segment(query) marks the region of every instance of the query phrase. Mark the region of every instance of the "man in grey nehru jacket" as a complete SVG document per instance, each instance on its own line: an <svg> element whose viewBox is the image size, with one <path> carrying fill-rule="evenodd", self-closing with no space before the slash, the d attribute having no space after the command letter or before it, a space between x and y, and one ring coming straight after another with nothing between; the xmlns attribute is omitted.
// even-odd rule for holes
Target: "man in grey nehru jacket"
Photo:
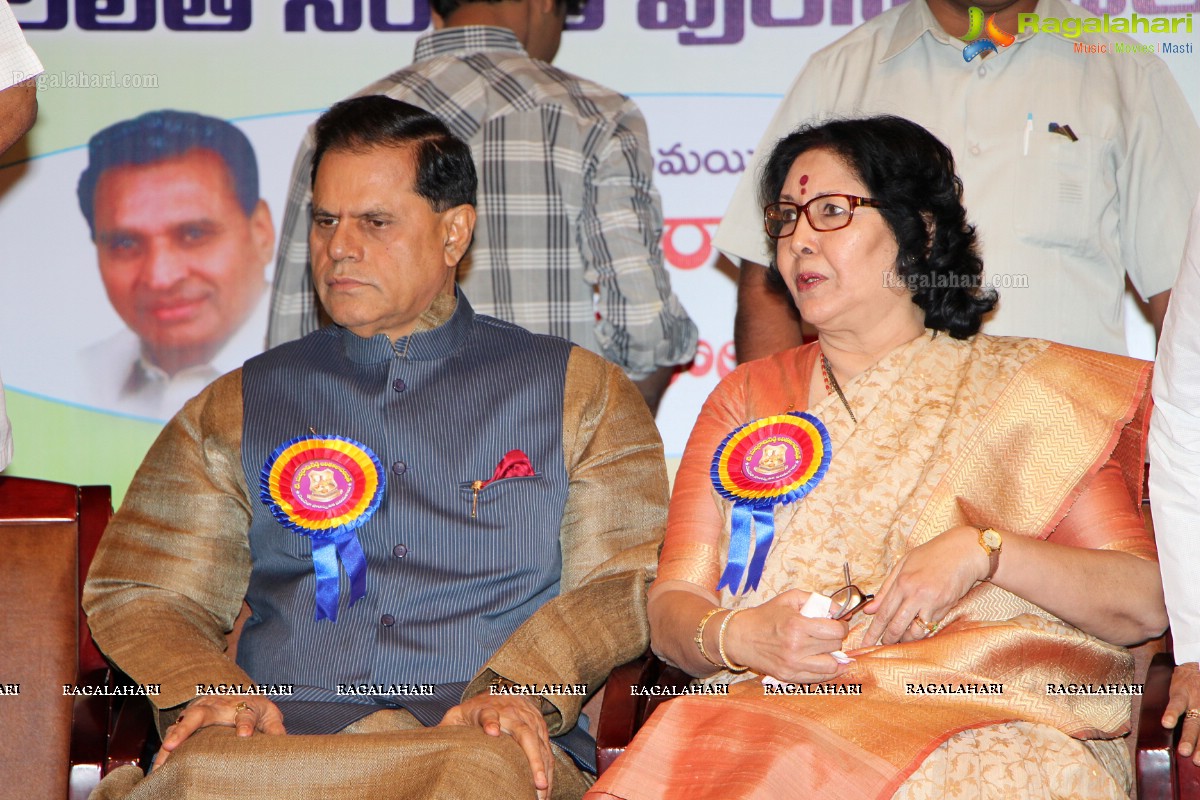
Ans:
<svg viewBox="0 0 1200 800"><path fill-rule="evenodd" d="M618 367L571 343L476 314L453 278L474 231L476 178L468 146L424 110L386 97L368 96L337 103L315 125L311 246L314 287L335 324L268 351L210 385L171 421L151 450L105 535L88 580L84 601L96 642L135 682L153 683L165 741L149 778L130 766L107 777L99 796L197 798L579 797L590 783L594 745L580 721L580 708L613 667L643 652L648 642L644 593L666 518L666 482L661 443L645 402ZM224 642L245 600L249 613L232 659Z"/></svg>

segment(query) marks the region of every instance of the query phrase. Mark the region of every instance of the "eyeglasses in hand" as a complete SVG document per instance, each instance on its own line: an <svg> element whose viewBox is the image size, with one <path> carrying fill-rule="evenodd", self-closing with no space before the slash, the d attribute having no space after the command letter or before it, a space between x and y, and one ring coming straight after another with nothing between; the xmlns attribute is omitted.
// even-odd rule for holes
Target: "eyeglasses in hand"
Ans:
<svg viewBox="0 0 1200 800"><path fill-rule="evenodd" d="M843 566L846 585L831 594L831 606L830 615L832 619L841 621L849 618L874 598L873 594L865 594L856 586L852 584L849 571L848 562Z"/></svg>

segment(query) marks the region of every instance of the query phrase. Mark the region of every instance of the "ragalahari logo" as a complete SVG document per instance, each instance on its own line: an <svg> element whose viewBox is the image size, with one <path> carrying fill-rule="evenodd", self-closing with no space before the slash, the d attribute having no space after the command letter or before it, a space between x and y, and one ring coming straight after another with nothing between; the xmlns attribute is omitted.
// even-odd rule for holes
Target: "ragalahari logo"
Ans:
<svg viewBox="0 0 1200 800"><path fill-rule="evenodd" d="M964 60L968 62L985 52L998 52L998 47L1007 47L1015 41L1015 37L999 28L995 20L995 14L989 15L985 24L983 11L976 7L969 7L969 30L962 40L969 43L963 51Z"/></svg>

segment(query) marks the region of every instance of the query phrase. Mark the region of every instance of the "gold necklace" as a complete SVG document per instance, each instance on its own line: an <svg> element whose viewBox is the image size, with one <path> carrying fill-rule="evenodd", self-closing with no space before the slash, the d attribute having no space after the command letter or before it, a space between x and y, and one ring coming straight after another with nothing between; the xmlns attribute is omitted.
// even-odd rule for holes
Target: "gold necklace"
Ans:
<svg viewBox="0 0 1200 800"><path fill-rule="evenodd" d="M844 393L833 372L829 360L822 351L821 357L823 374L825 386L828 392L836 394L847 411L854 423L857 424L856 416L850 406Z"/></svg>

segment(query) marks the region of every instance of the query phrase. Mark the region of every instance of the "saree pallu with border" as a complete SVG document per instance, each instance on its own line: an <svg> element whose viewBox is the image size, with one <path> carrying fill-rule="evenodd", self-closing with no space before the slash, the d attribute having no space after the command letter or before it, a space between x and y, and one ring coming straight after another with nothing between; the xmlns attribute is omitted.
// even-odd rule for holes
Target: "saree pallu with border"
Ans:
<svg viewBox="0 0 1200 800"><path fill-rule="evenodd" d="M842 562L849 562L856 585L874 591L900 556L957 524L994 527L1011 536L1051 537L1078 497L1105 464L1117 464L1130 503L1140 503L1150 363L1040 341L979 336L963 341L929 333L897 349L843 388L859 420L855 425L835 396L805 404L816 351L813 345L747 365L729 376L705 405L680 469L658 580L686 579L715 589L728 545L730 504L710 490L702 496L698 473L721 435L757 417L804 408L826 423L834 454L826 478L802 501L774 510L776 538L757 589L740 595L721 592L724 607L753 607L792 587L828 592L839 585ZM1127 686L1132 679L1132 658L1125 649L1094 638L996 585L980 583L946 616L937 635L919 641L854 650L855 664L837 680L856 694L767 695L756 675L720 673L707 681L731 684L728 696L683 696L664 705L588 796L628 798L890 798L932 752L959 732L1012 723L1048 726L1078 740L1112 740L1129 732L1129 694L1059 694L1048 687L1063 685ZM1144 537L1108 539L1099 528L1075 546L1121 550L1152 559L1154 546ZM689 533L704 519L719 520L724 532L714 545ZM848 645L859 642L869 622L861 612L852 622Z"/></svg>

